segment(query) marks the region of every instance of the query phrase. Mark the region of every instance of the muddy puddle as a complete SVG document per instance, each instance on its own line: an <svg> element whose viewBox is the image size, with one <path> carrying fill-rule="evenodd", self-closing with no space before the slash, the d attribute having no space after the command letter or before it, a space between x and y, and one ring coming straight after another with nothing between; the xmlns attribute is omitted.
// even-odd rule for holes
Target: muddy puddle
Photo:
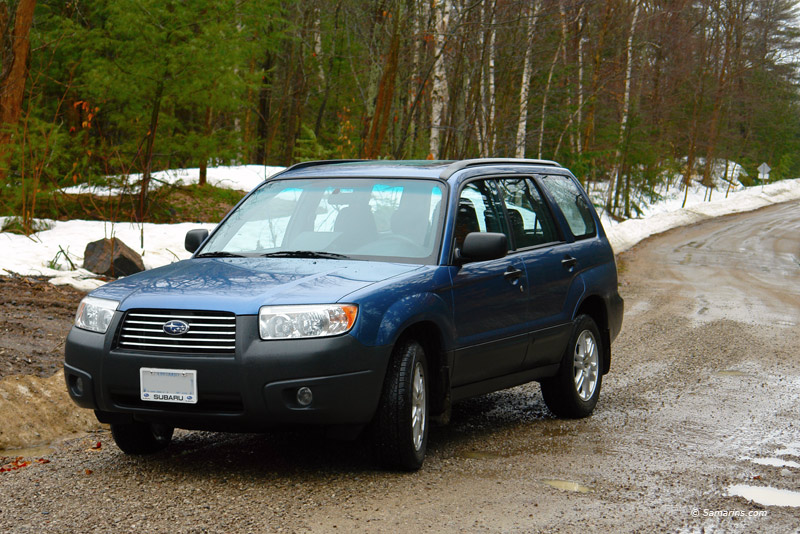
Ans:
<svg viewBox="0 0 800 534"><path fill-rule="evenodd" d="M750 374L742 371L736 370L723 370L716 373L719 376L744 377L751 376Z"/></svg>
<svg viewBox="0 0 800 534"><path fill-rule="evenodd" d="M767 506L800 507L800 492L785 490L769 487L752 486L744 484L740 484L729 487L728 492L730 496L738 496L761 505Z"/></svg>
<svg viewBox="0 0 800 534"><path fill-rule="evenodd" d="M40 458L51 455L56 451L52 446L39 446L37 447L15 449L0 449L0 458Z"/></svg>
<svg viewBox="0 0 800 534"><path fill-rule="evenodd" d="M563 491L581 493L593 493L595 489L575 482L570 481L551 479L545 479L541 482L550 486Z"/></svg>

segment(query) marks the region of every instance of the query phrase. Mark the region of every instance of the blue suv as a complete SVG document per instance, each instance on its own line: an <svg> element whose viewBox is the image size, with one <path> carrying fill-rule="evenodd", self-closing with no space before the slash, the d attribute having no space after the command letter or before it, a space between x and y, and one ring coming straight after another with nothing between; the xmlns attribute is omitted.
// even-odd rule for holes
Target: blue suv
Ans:
<svg viewBox="0 0 800 534"><path fill-rule="evenodd" d="M452 402L537 380L548 408L558 416L576 418L590 416L598 400L603 375L610 371L611 345L621 328L623 304L618 292L614 255L593 206L573 174L553 161L483 158L462 161L344 161L300 163L272 177L250 192L210 234L205 230L190 230L184 241L193 258L117 280L94 291L81 302L65 346L65 376L69 393L77 405L95 410L98 421L109 423L116 443L127 454L149 454L168 446L174 428L261 432L277 426L321 426L340 435L368 434L384 466L414 471L423 464L431 420L447 421Z"/></svg>

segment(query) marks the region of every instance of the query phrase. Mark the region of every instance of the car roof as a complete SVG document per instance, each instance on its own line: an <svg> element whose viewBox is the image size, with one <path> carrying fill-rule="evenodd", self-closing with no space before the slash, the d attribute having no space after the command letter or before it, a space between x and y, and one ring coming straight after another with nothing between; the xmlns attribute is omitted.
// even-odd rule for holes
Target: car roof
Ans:
<svg viewBox="0 0 800 534"><path fill-rule="evenodd" d="M299 163L270 178L347 177L362 177L379 175L385 177L436 179L446 181L456 173L465 169L498 166L508 167L520 165L553 168L562 168L560 164L549 160L494 158L482 158L463 160L337 160L315 161Z"/></svg>

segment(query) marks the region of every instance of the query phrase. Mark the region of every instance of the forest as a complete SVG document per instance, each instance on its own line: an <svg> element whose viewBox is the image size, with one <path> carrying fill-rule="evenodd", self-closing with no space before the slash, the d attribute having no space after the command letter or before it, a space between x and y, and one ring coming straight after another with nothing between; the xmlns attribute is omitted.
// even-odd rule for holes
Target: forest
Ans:
<svg viewBox="0 0 800 534"><path fill-rule="evenodd" d="M148 183L154 171L171 168L200 168L201 184L208 166L253 164L286 165L316 158L452 159L482 157L551 158L570 168L585 185L601 187L606 211L618 218L637 216L635 199L655 195L657 186L676 179L676 187L694 181L710 186L718 167L738 163L748 175L742 180L755 180L762 161L772 168L770 180L800 176L799 36L796 2L781 0L367 0L0 0L0 212L30 218L44 215L47 195L73 184L101 184L120 176L140 174L130 216L148 220Z"/></svg>

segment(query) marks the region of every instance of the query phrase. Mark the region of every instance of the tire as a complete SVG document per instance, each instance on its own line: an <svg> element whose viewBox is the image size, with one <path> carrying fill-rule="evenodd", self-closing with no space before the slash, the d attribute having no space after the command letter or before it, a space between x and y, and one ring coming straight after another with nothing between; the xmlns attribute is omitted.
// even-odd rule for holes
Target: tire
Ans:
<svg viewBox="0 0 800 534"><path fill-rule="evenodd" d="M399 342L393 351L380 402L373 424L373 441L379 462L386 468L408 471L416 471L422 466L426 453L429 422L429 404L427 362L423 347L413 339Z"/></svg>
<svg viewBox="0 0 800 534"><path fill-rule="evenodd" d="M173 427L159 424L139 423L127 423L125 424L111 424L111 430L114 440L117 445L124 453L132 455L146 455L155 453L164 449L169 445L174 431Z"/></svg>
<svg viewBox="0 0 800 534"><path fill-rule="evenodd" d="M599 330L593 319L587 315L581 315L577 319L557 375L541 381L542 394L546 405L556 416L564 418L583 418L591 415L598 401L602 382L602 366L604 359L604 351Z"/></svg>

